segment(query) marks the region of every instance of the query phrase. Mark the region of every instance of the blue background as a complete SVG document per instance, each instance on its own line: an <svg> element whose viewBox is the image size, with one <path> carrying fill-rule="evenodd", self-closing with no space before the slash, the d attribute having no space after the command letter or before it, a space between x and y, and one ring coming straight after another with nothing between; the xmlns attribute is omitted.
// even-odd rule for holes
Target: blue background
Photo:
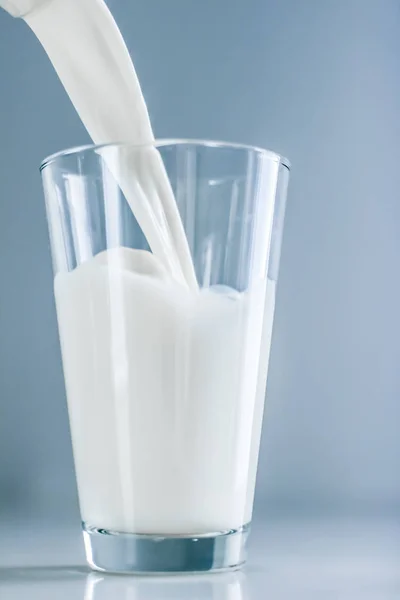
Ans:
<svg viewBox="0 0 400 600"><path fill-rule="evenodd" d="M213 138L265 146L290 157L293 166L287 212L257 494L257 513L389 514L397 512L400 493L399 458L400 374L398 366L400 286L398 272L400 245L400 113L400 5L398 0L201 0L147 0L143 2L108 1L131 51L148 105L157 137ZM40 177L37 168L46 154L90 141L40 45L25 24L0 11L0 509L3 515L51 516L73 522L79 520L53 297L51 265Z"/></svg>

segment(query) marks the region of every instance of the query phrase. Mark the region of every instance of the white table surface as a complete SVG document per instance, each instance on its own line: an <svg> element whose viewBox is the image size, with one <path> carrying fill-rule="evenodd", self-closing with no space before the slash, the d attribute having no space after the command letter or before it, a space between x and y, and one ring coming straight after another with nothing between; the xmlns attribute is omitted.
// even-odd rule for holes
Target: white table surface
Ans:
<svg viewBox="0 0 400 600"><path fill-rule="evenodd" d="M217 575L154 578L122 576L106 576L88 571L85 565L82 543L79 528L46 526L39 522L0 522L0 600L7 600L140 600L311 600L315 599L378 600L400 599L400 522L393 519L355 519L307 520L281 519L270 523L257 521L252 532L248 564L243 571Z"/></svg>

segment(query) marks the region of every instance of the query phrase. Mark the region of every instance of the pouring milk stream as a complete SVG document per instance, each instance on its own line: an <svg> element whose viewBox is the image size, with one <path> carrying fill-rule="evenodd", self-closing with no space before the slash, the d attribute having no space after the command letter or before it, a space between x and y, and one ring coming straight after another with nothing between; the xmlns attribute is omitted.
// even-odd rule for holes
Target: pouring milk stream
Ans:
<svg viewBox="0 0 400 600"><path fill-rule="evenodd" d="M146 107L134 67L117 25L103 0L35 0L5 1L4 7L16 16L22 16L39 40L47 53L78 114L95 144L125 142L137 145L153 143L154 139ZM127 181L126 173L137 169L134 153L124 155L122 159L124 164L118 168L121 186L153 252L169 267L173 276L186 280L192 287L196 285L194 271L187 242L171 188L158 153L156 149L146 155L147 160L140 178L143 192L133 190ZM152 193L147 190L151 179L157 182L160 193Z"/></svg>
<svg viewBox="0 0 400 600"><path fill-rule="evenodd" d="M152 253L124 248L109 250L83 263L72 271L56 275L55 292L81 511L86 524L119 532L177 534L219 532L235 529L250 522L274 307L275 284L269 281L245 292L208 288L199 290L189 247L170 184L158 151L154 147L140 164L129 150L119 156L117 166L111 156L107 164L118 182L150 246ZM0 0L0 5L14 16L23 18L41 42L91 138L97 144L122 141L134 144L151 144L154 140L148 113L131 59L114 19L103 0ZM123 373L124 386L115 385L115 372ZM116 331L121 352L113 352Z"/></svg>

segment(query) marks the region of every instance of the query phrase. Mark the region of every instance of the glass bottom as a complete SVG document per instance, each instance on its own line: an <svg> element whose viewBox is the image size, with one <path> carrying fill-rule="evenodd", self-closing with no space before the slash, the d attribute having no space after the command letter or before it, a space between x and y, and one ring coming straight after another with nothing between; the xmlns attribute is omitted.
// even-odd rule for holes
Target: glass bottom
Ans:
<svg viewBox="0 0 400 600"><path fill-rule="evenodd" d="M182 535L167 535L169 536L120 533L92 527L83 522L83 533L87 562L92 569L103 572L149 574L171 574L219 571L235 569L244 564L246 557L246 543L249 531L249 524L245 525L239 529L225 532L186 536Z"/></svg>

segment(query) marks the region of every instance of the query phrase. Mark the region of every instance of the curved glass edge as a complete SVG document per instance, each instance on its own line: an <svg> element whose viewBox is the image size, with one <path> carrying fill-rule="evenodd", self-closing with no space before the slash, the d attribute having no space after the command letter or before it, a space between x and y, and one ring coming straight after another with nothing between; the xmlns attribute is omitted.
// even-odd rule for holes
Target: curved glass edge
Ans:
<svg viewBox="0 0 400 600"><path fill-rule="evenodd" d="M252 152L279 163L290 171L291 166L290 161L276 152L256 146L221 141L188 139L166 139L156 139L153 143L143 144L116 143L100 144L98 145L92 144L74 147L57 152L45 158L42 162L39 168L40 172L45 168L62 158L73 155L92 152L96 152L105 148L116 147L130 147L140 149L144 149L148 147L155 147L160 148L169 146L186 145L199 146L213 148L240 150Z"/></svg>

